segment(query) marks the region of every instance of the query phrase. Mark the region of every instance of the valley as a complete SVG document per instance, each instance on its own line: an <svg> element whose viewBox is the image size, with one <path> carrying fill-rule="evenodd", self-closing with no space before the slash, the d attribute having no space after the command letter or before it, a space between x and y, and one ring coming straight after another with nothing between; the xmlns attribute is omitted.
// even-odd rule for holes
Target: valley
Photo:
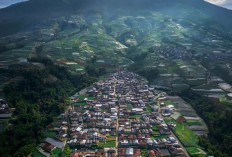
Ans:
<svg viewBox="0 0 232 157"><path fill-rule="evenodd" d="M143 3L138 0L130 1L107 2L103 0L88 2L81 0L50 0L46 2L42 0L33 0L0 10L0 112L0 154L7 157L20 157L29 155L33 157L48 156L77 156L143 156L186 156L201 157L206 156L225 157L232 156L232 116L232 78L232 48L231 11L220 8L199 0L186 2L182 0L173 1L167 0L147 0ZM44 8L43 2L47 4Z"/></svg>
<svg viewBox="0 0 232 157"><path fill-rule="evenodd" d="M201 127L204 131L208 130L202 120L189 105L178 96L169 96L164 92L156 90L146 85L146 81L135 74L127 71L119 71L107 77L103 80L95 83L86 89L86 93L81 93L84 95L78 95L78 93L71 97L71 101L69 107L65 113L61 114L59 118L49 125L48 130L45 135L46 139L43 143L39 144L40 148L33 153L35 157L39 154L46 156L52 154L56 154L54 150L66 149L73 150L71 156L116 156L120 157L127 156L132 156L136 157L143 156L192 156L197 155L205 156L206 154L197 143L198 139L194 128L198 128L200 135L208 133L200 130ZM184 115L184 111L189 113ZM66 143L68 148L64 148Z"/></svg>

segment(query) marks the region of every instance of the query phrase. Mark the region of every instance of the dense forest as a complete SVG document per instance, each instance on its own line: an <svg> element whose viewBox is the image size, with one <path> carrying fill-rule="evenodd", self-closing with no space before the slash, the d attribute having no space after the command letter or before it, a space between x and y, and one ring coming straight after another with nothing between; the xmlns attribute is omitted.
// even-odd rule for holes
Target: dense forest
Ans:
<svg viewBox="0 0 232 157"><path fill-rule="evenodd" d="M95 79L86 75L74 75L69 72L65 67L61 67L56 65L50 60L41 58L37 58L30 61L35 61L44 64L46 68L33 68L29 70L25 70L22 72L23 80L17 82L13 82L8 85L4 90L6 96L6 100L10 106L16 108L13 116L9 122L9 126L3 135L1 133L0 140L0 153L2 157L21 157L27 155L34 150L36 145L41 139L41 133L44 127L53 121L53 118L58 116L59 114L63 112L66 107L66 103L70 95L88 86L93 83Z"/></svg>
<svg viewBox="0 0 232 157"><path fill-rule="evenodd" d="M190 90L189 91L185 91L180 94L180 96L190 103L197 112L204 120L206 123L208 127L209 131L208 137L201 137L199 141L199 145L203 147L208 153L209 154L214 154L215 157L225 157L232 156L232 138L231 134L232 130L232 112L231 107L228 107L229 104L225 103L220 103L220 102L215 100L215 101L212 100L197 94Z"/></svg>
<svg viewBox="0 0 232 157"><path fill-rule="evenodd" d="M85 69L88 75L94 77L98 77L106 74L106 69L104 67L100 67L97 63L96 60L97 62L97 57L95 56L89 61L88 62L88 63Z"/></svg>
<svg viewBox="0 0 232 157"><path fill-rule="evenodd" d="M158 69L154 68L147 68L143 66L145 65L141 65L144 63L135 63L131 65L128 69L130 71L136 73L141 76L147 79L149 82L150 83L156 79L154 78L157 78L159 73Z"/></svg>
<svg viewBox="0 0 232 157"><path fill-rule="evenodd" d="M129 66L128 69L130 71L136 73L141 76L147 79L149 82L150 83L155 80L158 76L159 74L159 70L157 68L151 67L149 67L148 69L147 64L145 59L149 56L149 52L147 52L139 54L132 55L131 52L131 51L134 51L132 47L132 50L130 49L128 53L128 57L135 62Z"/></svg>

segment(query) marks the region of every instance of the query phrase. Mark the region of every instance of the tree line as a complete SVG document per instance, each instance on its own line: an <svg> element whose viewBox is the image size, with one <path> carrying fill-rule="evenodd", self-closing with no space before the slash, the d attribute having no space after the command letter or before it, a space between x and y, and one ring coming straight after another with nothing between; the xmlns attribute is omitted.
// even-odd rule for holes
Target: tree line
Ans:
<svg viewBox="0 0 232 157"><path fill-rule="evenodd" d="M199 145L203 147L209 155L212 155L216 157L225 157L232 156L232 134L231 136L232 128L232 111L229 103L222 103L217 100L213 100L202 96L193 92L193 91L189 90L187 91L183 91L180 95L185 101L189 102L201 117L203 118L207 125L209 130L208 137L204 136L200 137L199 141Z"/></svg>
<svg viewBox="0 0 232 157"><path fill-rule="evenodd" d="M54 64L51 60L42 58L35 58L30 61L40 62L45 65L44 69L33 68L30 70L25 70L20 72L24 79L18 82L12 82L4 89L5 95L6 100L10 106L16 108L16 110L13 115L9 122L9 126L4 133L0 135L0 152L1 156L6 157L20 157L25 156L32 152L35 148L35 147L41 140L42 135L41 134L44 128L53 121L53 117L56 117L65 110L66 106L66 101L70 95L88 86L97 80L96 79L87 75L73 75L64 67L59 66ZM52 82L44 81L51 75L57 78L57 80Z"/></svg>

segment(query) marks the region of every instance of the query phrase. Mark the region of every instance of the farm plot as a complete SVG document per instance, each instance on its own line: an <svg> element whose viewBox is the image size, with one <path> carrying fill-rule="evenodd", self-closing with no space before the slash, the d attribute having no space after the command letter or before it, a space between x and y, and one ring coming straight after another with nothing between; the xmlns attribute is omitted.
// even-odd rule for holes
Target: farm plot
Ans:
<svg viewBox="0 0 232 157"><path fill-rule="evenodd" d="M225 94L226 96L226 92L221 87L214 83L209 83L211 84L205 84L192 88L192 90L202 95L204 95L208 97L219 98L224 96Z"/></svg>
<svg viewBox="0 0 232 157"><path fill-rule="evenodd" d="M198 140L198 138L191 129L187 128L184 124L180 124L178 123L173 119L169 120L166 120L166 122L172 121L172 122L176 124L176 129L175 127L174 132L176 135L178 137L185 147L190 147L197 146Z"/></svg>
<svg viewBox="0 0 232 157"><path fill-rule="evenodd" d="M204 83L206 83L206 72L205 68L200 65L200 64L195 61L188 61L176 60L176 64L178 65L180 70L182 74L186 79L189 85L196 86L196 85L200 85Z"/></svg>
<svg viewBox="0 0 232 157"><path fill-rule="evenodd" d="M176 103L177 107L177 109L175 114L171 116L173 117L171 118L178 119L179 116L183 116L184 120L185 118L185 122L184 124L187 128L192 130L192 131L198 135L205 135L207 132L207 128L205 124L201 118L200 118L192 107L181 98L177 96L173 97L170 96L166 98L170 99L175 105Z"/></svg>
<svg viewBox="0 0 232 157"><path fill-rule="evenodd" d="M197 155L199 157L205 157L206 155L206 153L199 148L195 147L187 147L186 149L188 153L192 156L196 156Z"/></svg>

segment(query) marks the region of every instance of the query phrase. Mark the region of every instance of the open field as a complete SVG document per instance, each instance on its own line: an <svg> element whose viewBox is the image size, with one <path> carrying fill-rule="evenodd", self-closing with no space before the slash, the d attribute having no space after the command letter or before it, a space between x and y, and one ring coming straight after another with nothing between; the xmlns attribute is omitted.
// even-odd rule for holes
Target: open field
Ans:
<svg viewBox="0 0 232 157"><path fill-rule="evenodd" d="M166 122L171 121L175 123L176 125L176 129L175 127L174 132L176 135L180 140L183 144L184 146L189 147L193 146L197 146L198 140L198 138L191 129L188 129L187 126L186 128L184 124L180 124L178 123L173 119L169 120L166 120Z"/></svg>
<svg viewBox="0 0 232 157"><path fill-rule="evenodd" d="M116 146L116 142L114 141L106 141L105 147L107 148L114 147Z"/></svg>
<svg viewBox="0 0 232 157"><path fill-rule="evenodd" d="M197 157L206 157L206 154L200 150L198 149L200 148L194 147L187 147L186 149L191 156L193 156L197 155Z"/></svg>

